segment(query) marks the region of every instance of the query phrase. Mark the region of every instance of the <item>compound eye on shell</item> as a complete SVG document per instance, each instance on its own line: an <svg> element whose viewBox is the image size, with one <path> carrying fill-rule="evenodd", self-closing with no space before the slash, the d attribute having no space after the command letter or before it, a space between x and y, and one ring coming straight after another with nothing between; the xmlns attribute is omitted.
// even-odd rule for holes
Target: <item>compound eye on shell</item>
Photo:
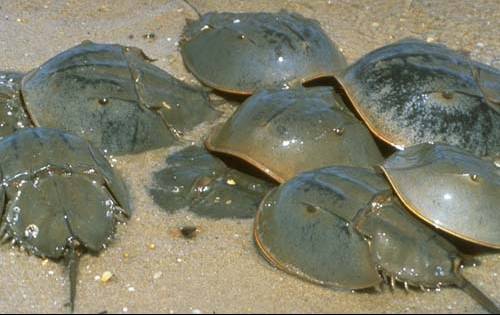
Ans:
<svg viewBox="0 0 500 315"><path fill-rule="evenodd" d="M109 103L109 99L104 97L103 98L99 98L98 101L99 104L105 106L103 105L107 105Z"/></svg>

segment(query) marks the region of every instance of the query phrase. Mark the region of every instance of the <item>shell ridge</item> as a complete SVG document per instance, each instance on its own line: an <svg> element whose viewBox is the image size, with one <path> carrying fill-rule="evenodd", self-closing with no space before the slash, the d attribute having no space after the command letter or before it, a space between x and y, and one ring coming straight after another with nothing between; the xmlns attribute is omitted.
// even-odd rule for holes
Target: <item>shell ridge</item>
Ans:
<svg viewBox="0 0 500 315"><path fill-rule="evenodd" d="M130 77L133 83L134 88L134 92L137 98L139 104L139 108L143 111L147 110L151 110L151 106L146 103L143 96L144 94L144 85L141 81L142 75L143 75L142 71L134 67L129 59L126 54L122 50L122 53L127 62L128 70L129 68ZM163 112L153 110L154 113L159 116L167 129L176 140L179 140L179 133L168 123L163 115ZM139 125L139 121L136 121L133 138L134 140L134 145L141 145L137 141L137 133Z"/></svg>

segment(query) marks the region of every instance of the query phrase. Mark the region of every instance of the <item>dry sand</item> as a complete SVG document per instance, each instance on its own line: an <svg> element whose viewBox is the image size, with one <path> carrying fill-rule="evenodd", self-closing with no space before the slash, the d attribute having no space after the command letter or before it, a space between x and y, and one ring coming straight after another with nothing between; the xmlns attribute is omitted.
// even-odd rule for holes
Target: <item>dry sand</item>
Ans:
<svg viewBox="0 0 500 315"><path fill-rule="evenodd" d="M99 257L84 256L81 263L76 312L191 312L195 313L264 312L335 312L404 313L427 312L453 313L458 312L483 312L482 308L460 290L449 288L427 293L398 290L376 294L337 292L302 281L272 268L257 253L251 237L252 220L209 220L184 211L169 216L153 203L147 192L153 170L161 168L168 155L180 147L116 159L116 167L123 175L132 191L135 214L127 225L119 227L116 242ZM28 71L56 54L86 39L137 46L157 60L156 64L188 82L196 83L184 68L176 44L187 18L196 19L196 13L180 0L144 0L96 1L90 0L0 0L0 68L5 70ZM341 47L350 63L375 48L409 36L444 43L453 48L468 51L474 59L500 67L500 4L499 0L463 1L405 1L401 0L357 1L240 1L220 0L192 1L201 11L275 11L284 8L318 19L331 38ZM68 282L61 264L46 262L5 245L0 248L0 312L67 312L64 306L68 298ZM466 269L466 275L483 290L500 302L500 254L481 257L481 267ZM189 241L175 236L175 229L185 224L198 225L201 231L198 237ZM109 269L115 276L106 284L95 279ZM198 143L208 129L201 128L192 137ZM144 39L143 35L153 32L156 39Z"/></svg>

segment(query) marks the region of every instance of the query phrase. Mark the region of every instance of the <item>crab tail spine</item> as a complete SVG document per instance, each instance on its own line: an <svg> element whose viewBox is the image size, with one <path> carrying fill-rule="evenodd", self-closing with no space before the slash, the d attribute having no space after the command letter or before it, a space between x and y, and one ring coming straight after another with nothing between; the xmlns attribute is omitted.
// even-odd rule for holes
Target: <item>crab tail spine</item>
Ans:
<svg viewBox="0 0 500 315"><path fill-rule="evenodd" d="M480 290L473 284L463 276L459 275L457 281L456 285L460 288L478 303L487 311L493 314L500 314L500 309L492 299L485 294Z"/></svg>
<svg viewBox="0 0 500 315"><path fill-rule="evenodd" d="M76 248L71 247L68 252L67 259L67 268L69 272L70 292L70 296L69 305L71 313L73 313L74 309L76 293L77 279L78 274L79 258Z"/></svg>
<svg viewBox="0 0 500 315"><path fill-rule="evenodd" d="M202 14L201 13L196 6L193 5L190 1L191 0L183 0L183 2L189 6L198 16L199 17L201 18Z"/></svg>

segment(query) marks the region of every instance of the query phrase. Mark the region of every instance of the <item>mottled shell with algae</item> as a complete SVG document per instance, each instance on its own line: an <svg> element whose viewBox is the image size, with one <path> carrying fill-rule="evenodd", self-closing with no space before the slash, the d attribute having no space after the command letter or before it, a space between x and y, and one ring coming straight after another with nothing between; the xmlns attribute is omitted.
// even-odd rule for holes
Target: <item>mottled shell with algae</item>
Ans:
<svg viewBox="0 0 500 315"><path fill-rule="evenodd" d="M357 112L373 133L383 141L399 149L422 143L445 143L457 146L479 155L490 155L500 150L500 70L472 61L463 55L449 49L442 45L427 43L419 40L407 39L380 48L366 55L348 68L342 76L338 78Z"/></svg>
<svg viewBox="0 0 500 315"><path fill-rule="evenodd" d="M216 118L219 114L211 107L208 97L205 92L181 82L163 70L153 65L140 49L113 44L99 44L88 41L84 42L55 56L25 76L22 82L22 94L26 109L35 126L61 129L83 137L108 154L124 154L137 153L171 145L182 139L183 134L202 122Z"/></svg>

